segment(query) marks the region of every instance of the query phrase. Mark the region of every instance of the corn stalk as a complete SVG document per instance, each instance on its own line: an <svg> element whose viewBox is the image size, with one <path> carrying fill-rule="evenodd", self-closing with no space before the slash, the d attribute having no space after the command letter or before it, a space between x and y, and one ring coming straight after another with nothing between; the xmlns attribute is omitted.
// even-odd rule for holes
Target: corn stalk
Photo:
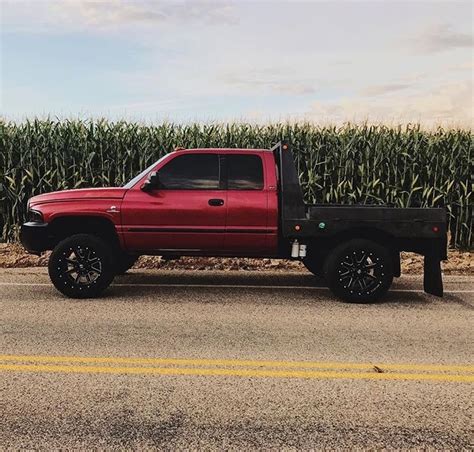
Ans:
<svg viewBox="0 0 474 452"><path fill-rule="evenodd" d="M60 121L48 120L28 120L20 123L0 121L0 239L4 241L17 240L18 226L24 220L27 200L35 194L71 188L121 185L161 156L177 147L223 147L268 148L281 139L289 139L294 149L305 198L308 202L388 204L400 207L415 207L446 206L449 214L450 246L460 248L473 248L473 133L469 130L441 128L427 132L417 125L395 127L347 124L341 127L316 125L307 123L255 125L245 124L194 124L184 125L168 123L150 125L122 122L68 120Z"/></svg>

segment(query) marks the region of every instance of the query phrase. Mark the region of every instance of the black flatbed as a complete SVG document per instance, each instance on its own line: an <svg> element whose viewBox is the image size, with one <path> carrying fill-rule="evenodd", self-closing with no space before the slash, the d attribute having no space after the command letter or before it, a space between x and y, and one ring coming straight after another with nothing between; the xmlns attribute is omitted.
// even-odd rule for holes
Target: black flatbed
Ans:
<svg viewBox="0 0 474 452"><path fill-rule="evenodd" d="M446 226L446 210L439 208L407 208L376 206L352 205L309 205L307 209L307 215L305 221L309 226L318 225L317 232L324 231L319 228L320 222L325 222L326 228L335 227L335 232L342 231L345 227L366 226L381 229L395 237L417 238L438 238Z"/></svg>
<svg viewBox="0 0 474 452"><path fill-rule="evenodd" d="M443 208L420 208L416 207L404 208L385 205L335 204L305 204L293 156L288 142L280 142L272 149L278 167L280 216L281 255L288 256L288 239L310 244L313 249L319 249L323 255L325 250L331 250L338 243L354 237L362 237L378 241L388 248L396 256L402 251L416 252L425 256L425 290L432 293L440 290L430 290L428 279L436 280L435 285L439 286L441 279L440 261L447 259L447 211Z"/></svg>

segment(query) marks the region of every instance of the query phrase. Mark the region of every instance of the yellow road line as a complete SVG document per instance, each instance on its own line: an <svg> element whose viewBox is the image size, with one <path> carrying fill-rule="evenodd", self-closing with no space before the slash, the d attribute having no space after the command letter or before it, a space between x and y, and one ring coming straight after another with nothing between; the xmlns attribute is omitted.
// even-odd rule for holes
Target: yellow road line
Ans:
<svg viewBox="0 0 474 452"><path fill-rule="evenodd" d="M353 379L376 380L420 380L470 383L474 382L474 375L425 374L409 374L356 372L320 371L276 370L205 368L170 368L148 367L121 367L99 366L72 366L31 364L27 365L7 364L0 364L0 371L62 373L107 374L137 374L183 376L218 376L251 377L291 378L310 379Z"/></svg>
<svg viewBox="0 0 474 452"><path fill-rule="evenodd" d="M399 364L374 362L370 363L319 362L301 361L244 360L234 359L194 359L172 358L141 358L119 357L97 357L63 356L25 355L0 355L0 362L11 362L58 363L115 364L156 365L193 366L242 367L259 367L317 369L347 369L370 370L376 366L383 370L402 371L426 371L449 372L474 372L474 365L449 365L427 364Z"/></svg>

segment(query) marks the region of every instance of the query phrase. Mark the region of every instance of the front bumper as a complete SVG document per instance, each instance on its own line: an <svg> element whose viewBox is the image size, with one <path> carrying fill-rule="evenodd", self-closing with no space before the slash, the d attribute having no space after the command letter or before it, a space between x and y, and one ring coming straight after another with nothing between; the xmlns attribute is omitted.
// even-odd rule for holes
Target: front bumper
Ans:
<svg viewBox="0 0 474 452"><path fill-rule="evenodd" d="M52 239L47 223L27 222L22 225L20 231L20 240L25 249L30 253L39 255L42 252L46 250L51 249Z"/></svg>

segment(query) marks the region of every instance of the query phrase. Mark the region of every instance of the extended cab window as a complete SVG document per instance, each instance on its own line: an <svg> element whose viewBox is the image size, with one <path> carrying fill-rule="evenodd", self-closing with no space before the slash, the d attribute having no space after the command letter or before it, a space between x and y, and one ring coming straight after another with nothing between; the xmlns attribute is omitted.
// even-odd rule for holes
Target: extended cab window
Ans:
<svg viewBox="0 0 474 452"><path fill-rule="evenodd" d="M259 190L263 189L263 167L261 158L257 155L226 155L227 169L227 184L228 190Z"/></svg>
<svg viewBox="0 0 474 452"><path fill-rule="evenodd" d="M175 158L159 170L159 175L160 187L164 189L182 190L205 189L203 190L219 189L219 163L217 154L190 154L188 155L182 155Z"/></svg>

